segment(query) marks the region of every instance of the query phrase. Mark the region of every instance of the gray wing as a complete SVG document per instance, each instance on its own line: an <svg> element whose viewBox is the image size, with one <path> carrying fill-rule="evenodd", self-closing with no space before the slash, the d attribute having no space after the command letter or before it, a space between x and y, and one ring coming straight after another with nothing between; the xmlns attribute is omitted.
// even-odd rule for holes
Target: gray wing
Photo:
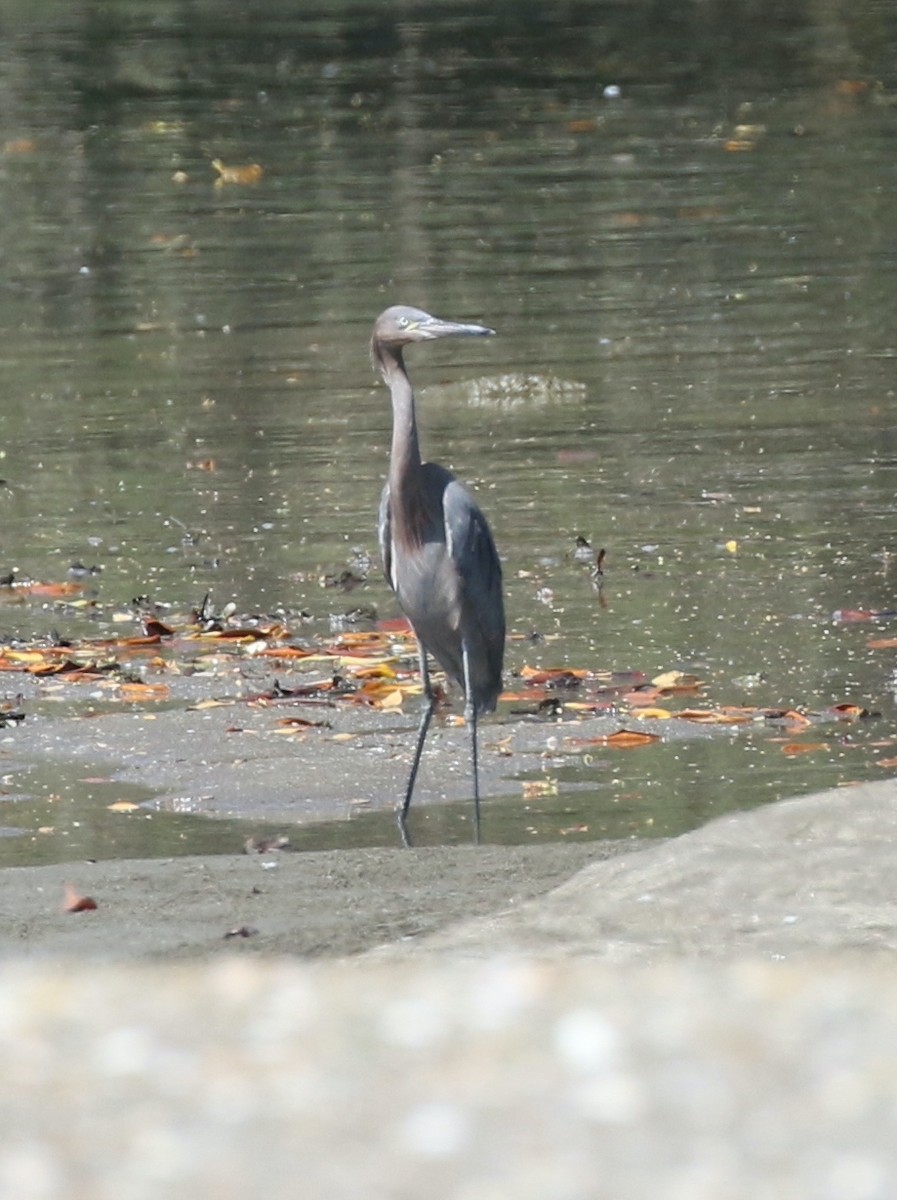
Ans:
<svg viewBox="0 0 897 1200"><path fill-rule="evenodd" d="M393 587L391 536L391 522L389 502L389 483L387 482L382 489L378 517L378 538L383 570L389 585Z"/></svg>
<svg viewBox="0 0 897 1200"><path fill-rule="evenodd" d="M447 549L463 580L469 598L474 602L500 599L502 580L501 566L490 529L484 515L465 487L453 478L444 489L443 502Z"/></svg>
<svg viewBox="0 0 897 1200"><path fill-rule="evenodd" d="M453 479L446 485L443 500L447 550L457 569L463 588L462 634L470 646L475 695L494 708L494 700L500 690L505 638L505 620L500 562L489 526L481 510L462 484Z"/></svg>

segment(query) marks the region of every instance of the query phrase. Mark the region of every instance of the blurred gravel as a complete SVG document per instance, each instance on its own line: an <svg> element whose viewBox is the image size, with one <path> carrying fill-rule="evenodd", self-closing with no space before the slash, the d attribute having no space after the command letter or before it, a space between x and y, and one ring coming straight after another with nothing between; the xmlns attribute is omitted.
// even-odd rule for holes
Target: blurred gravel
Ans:
<svg viewBox="0 0 897 1200"><path fill-rule="evenodd" d="M18 1200L154 1200L321 1197L577 1200L891 1200L897 1193L897 914L893 897L897 848L897 787L892 781L792 801L722 820L673 842L586 867L560 888L511 909L351 958L313 963L249 953L179 962L144 963L7 957L0 982L0 1196Z"/></svg>

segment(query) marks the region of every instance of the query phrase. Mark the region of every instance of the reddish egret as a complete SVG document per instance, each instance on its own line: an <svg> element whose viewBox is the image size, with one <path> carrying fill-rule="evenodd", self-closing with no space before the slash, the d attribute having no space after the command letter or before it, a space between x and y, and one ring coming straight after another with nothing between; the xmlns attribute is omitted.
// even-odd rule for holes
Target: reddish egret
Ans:
<svg viewBox="0 0 897 1200"><path fill-rule="evenodd" d="M416 634L425 703L409 778L398 819L403 844L410 845L407 820L423 746L436 703L427 665L428 651L465 693L465 719L470 731L475 839L480 840L480 815L477 752L477 716L494 710L501 687L505 626L500 564L488 523L474 500L458 480L442 466L421 461L416 423L414 394L402 357L407 344L448 337L492 335L492 330L479 325L444 321L414 307L392 306L375 320L371 345L372 362L390 389L393 411L393 432L388 478L380 500L379 539L385 574Z"/></svg>

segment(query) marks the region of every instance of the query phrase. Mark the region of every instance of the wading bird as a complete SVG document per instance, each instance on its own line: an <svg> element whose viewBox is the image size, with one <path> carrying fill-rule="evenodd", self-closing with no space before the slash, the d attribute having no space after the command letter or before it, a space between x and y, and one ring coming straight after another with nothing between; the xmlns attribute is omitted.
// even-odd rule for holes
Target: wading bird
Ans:
<svg viewBox="0 0 897 1200"><path fill-rule="evenodd" d="M406 345L446 337L491 335L494 331L479 325L444 321L414 307L392 306L375 321L371 343L371 360L391 391L393 427L388 478L381 497L379 516L379 540L385 574L417 637L425 703L409 778L398 819L403 844L410 845L407 820L423 746L436 703L427 665L428 651L465 693L465 721L470 730L475 840L480 841L480 814L477 751L477 716L494 710L501 687L505 626L500 563L486 518L462 484L445 467L421 461L412 386L402 359Z"/></svg>

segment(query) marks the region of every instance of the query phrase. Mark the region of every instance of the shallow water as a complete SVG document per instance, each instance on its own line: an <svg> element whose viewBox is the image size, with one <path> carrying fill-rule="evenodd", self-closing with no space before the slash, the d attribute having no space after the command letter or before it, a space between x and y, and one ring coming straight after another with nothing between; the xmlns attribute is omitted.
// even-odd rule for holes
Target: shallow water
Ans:
<svg viewBox="0 0 897 1200"><path fill-rule="evenodd" d="M788 757L770 738L742 737L628 753L612 763L643 824L673 832L730 807L888 773L896 735L894 653L866 645L894 625L834 621L838 610L894 610L897 438L894 431L897 191L897 16L871 0L817 24L798 4L676 7L586 2L535 12L516 4L332 5L297 16L292 6L205 4L44 5L21 10L0 47L2 105L0 338L3 570L58 581L74 561L97 567L95 609L20 604L0 610L0 634L99 632L135 595L184 606L206 593L243 611L306 610L321 633L332 615L362 603L394 616L394 605L378 578L348 596L320 588L319 577L346 567L356 546L374 554L373 520L388 453L389 403L366 363L370 321L385 304L399 300L493 325L496 339L415 349L408 361L419 390L424 449L475 485L504 557L510 627L549 640L512 642L508 663L696 672L709 683L707 702L822 707L849 700L882 716L814 739L825 748ZM573 796L599 831L606 816L601 770L581 764L570 781L596 785ZM571 551L577 533L608 552L602 598ZM212 161L264 168L258 181L217 184Z"/></svg>

